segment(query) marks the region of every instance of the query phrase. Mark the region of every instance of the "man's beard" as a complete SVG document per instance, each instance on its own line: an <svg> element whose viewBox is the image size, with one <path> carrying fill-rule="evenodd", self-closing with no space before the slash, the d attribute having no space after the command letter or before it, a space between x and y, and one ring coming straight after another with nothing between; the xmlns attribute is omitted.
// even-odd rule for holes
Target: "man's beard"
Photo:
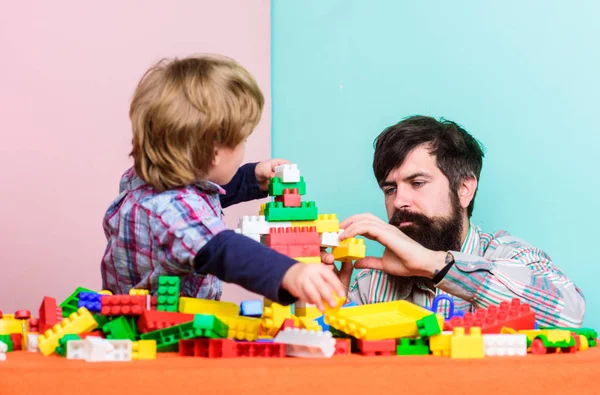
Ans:
<svg viewBox="0 0 600 395"><path fill-rule="evenodd" d="M463 227L462 218L462 209L458 197L455 193L451 193L451 212L448 218L436 217L430 218L425 215L405 210L396 210L389 222L392 225L398 227L405 234L426 248L436 251L460 251L462 244L461 239ZM400 224L404 222L411 222L411 224L400 228Z"/></svg>

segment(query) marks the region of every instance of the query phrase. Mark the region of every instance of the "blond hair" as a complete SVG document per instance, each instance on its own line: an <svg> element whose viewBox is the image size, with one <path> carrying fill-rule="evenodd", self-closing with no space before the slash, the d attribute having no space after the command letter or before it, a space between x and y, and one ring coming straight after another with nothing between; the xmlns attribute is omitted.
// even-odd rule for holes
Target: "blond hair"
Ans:
<svg viewBox="0 0 600 395"><path fill-rule="evenodd" d="M133 132L133 148L131 152L136 174L159 191L185 186L203 179L210 169L216 146L234 148L250 135L260 119L264 103L264 97L255 80L249 72L232 59L218 56L199 56L172 60L163 59L148 70L137 86L130 108L130 116Z"/></svg>

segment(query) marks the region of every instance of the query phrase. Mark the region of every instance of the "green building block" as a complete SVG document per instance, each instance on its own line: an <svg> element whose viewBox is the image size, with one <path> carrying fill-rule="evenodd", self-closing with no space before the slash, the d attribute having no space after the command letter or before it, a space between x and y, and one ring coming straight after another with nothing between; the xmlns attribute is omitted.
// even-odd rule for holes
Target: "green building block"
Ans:
<svg viewBox="0 0 600 395"><path fill-rule="evenodd" d="M157 310L173 312L178 312L178 307L180 292L180 278L176 276L159 276L157 296Z"/></svg>
<svg viewBox="0 0 600 395"><path fill-rule="evenodd" d="M63 318L69 317L70 315L78 310L79 296L79 292L90 292L94 293L96 292L82 287L78 287L71 295L60 304L60 306L62 309L62 314Z"/></svg>
<svg viewBox="0 0 600 395"><path fill-rule="evenodd" d="M157 347L157 351L162 352L178 351L179 341L188 339L201 337L212 338L226 338L228 333L228 326L218 319L213 315L204 315L196 314L193 321L166 328L146 333L141 335L141 340L156 340Z"/></svg>
<svg viewBox="0 0 600 395"><path fill-rule="evenodd" d="M67 348L67 342L73 340L81 340L80 336L76 334L65 334L65 335L61 337L59 341L59 345L55 350L55 352L61 356L66 356Z"/></svg>
<svg viewBox="0 0 600 395"><path fill-rule="evenodd" d="M538 329L547 330L567 330L575 333L578 335L583 335L588 341L589 346L592 347L590 343L593 341L595 347L595 341L598 336L597 331L591 328L578 328L558 327L541 327Z"/></svg>
<svg viewBox="0 0 600 395"><path fill-rule="evenodd" d="M594 340L589 340L588 342L588 346L591 347L595 347L597 346L597 342L595 338Z"/></svg>
<svg viewBox="0 0 600 395"><path fill-rule="evenodd" d="M420 337L429 337L438 334L442 332L442 330L439 325L436 314L431 314L421 319L416 322L418 329Z"/></svg>
<svg viewBox="0 0 600 395"><path fill-rule="evenodd" d="M93 314L93 318L94 318L98 325L97 326L98 328L102 328L106 323L110 321L112 317L110 316L104 316L97 314Z"/></svg>
<svg viewBox="0 0 600 395"><path fill-rule="evenodd" d="M397 347L397 355L429 355L429 347L425 340L426 339L418 338L414 339L408 338L401 338Z"/></svg>
<svg viewBox="0 0 600 395"><path fill-rule="evenodd" d="M105 334L107 339L116 340L127 340L136 341L138 336L137 329L135 322L135 317L128 318L130 317L121 316L111 320L103 325L102 330Z"/></svg>
<svg viewBox="0 0 600 395"><path fill-rule="evenodd" d="M283 195L284 189L290 189L297 188L300 195L306 195L306 184L302 175L299 182L295 183L283 183L280 177L275 177L271 178L269 185L268 191L270 196L279 196Z"/></svg>
<svg viewBox="0 0 600 395"><path fill-rule="evenodd" d="M318 211L314 201L310 201L308 202L302 202L300 207L284 207L282 202L271 202L266 204L265 212L265 219L270 222L271 221L310 221L318 219Z"/></svg>
<svg viewBox="0 0 600 395"><path fill-rule="evenodd" d="M12 352L14 349L14 345L11 339L10 335L0 335L0 342L2 342L6 344L7 346L7 352Z"/></svg>

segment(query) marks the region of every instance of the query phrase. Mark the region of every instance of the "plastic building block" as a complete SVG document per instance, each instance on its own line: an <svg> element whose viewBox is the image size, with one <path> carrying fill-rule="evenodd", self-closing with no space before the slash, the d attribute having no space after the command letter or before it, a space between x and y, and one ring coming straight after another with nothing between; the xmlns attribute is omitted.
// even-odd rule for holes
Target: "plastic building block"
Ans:
<svg viewBox="0 0 600 395"><path fill-rule="evenodd" d="M527 337L527 345L532 354L537 354L535 355L550 353L560 350L568 353L576 351L576 341L570 330L519 330L518 334L525 334Z"/></svg>
<svg viewBox="0 0 600 395"><path fill-rule="evenodd" d="M535 324L535 317L534 313L527 304L522 304L518 298L513 298L510 303L506 301L501 302L499 306L491 306L486 309L479 309L474 311L474 313L465 313L463 318L458 317L454 317L445 323L444 330L451 330L455 327L464 327L467 334L470 327L474 326L481 327L482 333L487 334L501 333L502 327L511 328L517 330L524 330L533 329Z"/></svg>
<svg viewBox="0 0 600 395"><path fill-rule="evenodd" d="M362 305L353 307L341 308L336 311L325 311L325 322L332 327L359 339L374 340L391 339L405 337L433 336L431 328L427 332L424 327L420 328L417 322L428 316L434 316L438 322L438 331L443 322L443 317L415 304L403 300L369 305Z"/></svg>
<svg viewBox="0 0 600 395"><path fill-rule="evenodd" d="M239 316L218 316L219 319L228 326L228 333L226 337L239 340L252 341L256 340L258 336L261 320L258 318L254 318Z"/></svg>
<svg viewBox="0 0 600 395"><path fill-rule="evenodd" d="M271 178L268 189L269 196L279 196L283 195L283 191L287 188L292 189L298 189L298 193L301 195L306 195L306 185L303 176L300 176L299 182L293 183L283 183L281 177L275 177Z"/></svg>
<svg viewBox="0 0 600 395"><path fill-rule="evenodd" d="M11 334L9 335L13 344L13 351L23 350L23 342L24 338L22 334L20 333L16 334L15 332L15 334Z"/></svg>
<svg viewBox="0 0 600 395"><path fill-rule="evenodd" d="M271 228L265 238L265 244L270 247L281 245L315 245L320 247L320 242L319 235L316 231L316 227L299 227L293 228L291 227L283 228L277 227L279 228Z"/></svg>
<svg viewBox="0 0 600 395"><path fill-rule="evenodd" d="M0 335L0 342L2 342L6 344L7 346L8 347L6 352L12 352L14 349L14 345L10 335L8 334L4 334L6 335Z"/></svg>
<svg viewBox="0 0 600 395"><path fill-rule="evenodd" d="M192 322L180 324L175 326L147 333L141 335L141 340L156 340L158 352L177 351L179 344L179 340L184 340L197 337L222 338L227 337L228 331L228 327L213 315L204 315L196 314Z"/></svg>
<svg viewBox="0 0 600 395"><path fill-rule="evenodd" d="M311 264L318 264L322 263L321 258L320 256L313 256L311 257L291 257L295 260L302 263Z"/></svg>
<svg viewBox="0 0 600 395"><path fill-rule="evenodd" d="M59 340L63 335L71 333L73 334L77 334L91 331L97 327L97 323L90 312L86 308L82 307L77 312L73 313L68 317L63 319L60 324L56 325L39 336L38 343L40 350L43 355L47 356L53 353L59 344Z"/></svg>
<svg viewBox="0 0 600 395"><path fill-rule="evenodd" d="M298 192L298 189L291 189L285 188L283 195L275 197L274 201L283 203L283 207L301 207L301 196Z"/></svg>
<svg viewBox="0 0 600 395"><path fill-rule="evenodd" d="M1 320L0 318L0 334L9 334L22 333L22 325L21 321L14 318L14 315L5 314Z"/></svg>
<svg viewBox="0 0 600 395"><path fill-rule="evenodd" d="M193 321L195 315L190 314L167 312L152 310L145 310L137 321L137 326L140 333L145 333L162 329L184 323Z"/></svg>
<svg viewBox="0 0 600 395"><path fill-rule="evenodd" d="M102 304L101 301L101 295L97 293L93 292L80 292L79 297L78 306L79 308L84 307L89 311L93 313L97 313L101 311Z"/></svg>
<svg viewBox="0 0 600 395"><path fill-rule="evenodd" d="M132 360L152 360L156 359L156 340L140 340L132 343Z"/></svg>
<svg viewBox="0 0 600 395"><path fill-rule="evenodd" d="M157 293L158 299L157 306L157 310L163 311L178 312L178 306L180 290L180 281L179 277L173 276L159 276Z"/></svg>
<svg viewBox="0 0 600 395"><path fill-rule="evenodd" d="M434 356L450 356L451 339L453 332L443 332L439 334L429 337L429 348Z"/></svg>
<svg viewBox="0 0 600 395"><path fill-rule="evenodd" d="M264 212L266 207L266 203L262 203L261 205L260 203L259 214L260 215L264 216Z"/></svg>
<svg viewBox="0 0 600 395"><path fill-rule="evenodd" d="M315 320L308 317L299 317L300 321L301 327L308 330L319 331L323 331L321 326Z"/></svg>
<svg viewBox="0 0 600 395"><path fill-rule="evenodd" d="M79 294L81 292L88 292L93 293L94 291L81 287L78 287L71 295L60 304L60 306L62 309L62 314L63 318L69 317L73 313L78 311L79 307L78 308Z"/></svg>
<svg viewBox="0 0 600 395"><path fill-rule="evenodd" d="M440 308L440 302L445 301L447 301L446 302L448 306L448 316L445 316L446 321L447 320L451 319L454 315L454 302L451 296L444 294L440 294L435 297L432 303L430 310L435 313L437 313Z"/></svg>
<svg viewBox="0 0 600 395"><path fill-rule="evenodd" d="M453 359L465 359L484 358L485 355L484 350L484 344L483 337L481 333L481 328L477 327L471 327L470 334L469 335L465 334L465 329L460 327L455 327L451 339L451 344L450 357Z"/></svg>
<svg viewBox="0 0 600 395"><path fill-rule="evenodd" d="M274 336L287 318L291 318L291 306L283 306L265 299L261 324L262 330L262 334L265 335Z"/></svg>
<svg viewBox="0 0 600 395"><path fill-rule="evenodd" d="M337 247L341 244L340 243L339 237L343 230L339 230L336 232L324 232L320 234L320 243L321 247Z"/></svg>
<svg viewBox="0 0 600 395"><path fill-rule="evenodd" d="M132 360L132 342L129 340L110 340L94 337L89 337L84 340L79 340L69 341L67 345L67 359L82 359L88 362L123 362Z"/></svg>
<svg viewBox="0 0 600 395"><path fill-rule="evenodd" d="M39 320L36 318L33 317L28 320L29 330L29 332L39 333L40 332L39 327ZM62 311L60 315L62 321Z"/></svg>
<svg viewBox="0 0 600 395"><path fill-rule="evenodd" d="M102 316L97 314L93 314L93 316L98 325L99 328L102 328L109 320L110 322L111 317L107 316Z"/></svg>
<svg viewBox="0 0 600 395"><path fill-rule="evenodd" d="M334 355L346 355L350 354L351 343L351 339L335 339L336 342Z"/></svg>
<svg viewBox="0 0 600 395"><path fill-rule="evenodd" d="M6 353L8 350L8 348L7 344L1 341L0 342L0 361L6 361Z"/></svg>
<svg viewBox="0 0 600 395"><path fill-rule="evenodd" d="M408 355L429 355L429 347L425 338L403 338L399 339L399 343L396 349L396 354L405 356Z"/></svg>
<svg viewBox="0 0 600 395"><path fill-rule="evenodd" d="M149 290L143 289L137 289L133 288L129 290L128 294L134 296L140 296L149 295Z"/></svg>
<svg viewBox="0 0 600 395"><path fill-rule="evenodd" d="M285 319L283 323L278 330L274 337L280 332L288 328L300 327L299 326L299 324L297 327L295 320L291 318L287 318L289 319Z"/></svg>
<svg viewBox="0 0 600 395"><path fill-rule="evenodd" d="M340 245L332 249L332 253L336 261L354 260L364 258L366 254L366 247L363 239L349 238L340 242Z"/></svg>
<svg viewBox="0 0 600 395"><path fill-rule="evenodd" d="M331 232L339 232L339 221L336 214L319 214L316 225L318 233Z"/></svg>
<svg viewBox="0 0 600 395"><path fill-rule="evenodd" d="M197 339L180 340L179 345L179 356L187 356L209 358L229 358L237 356L236 349L236 342L231 339L218 339L196 338Z"/></svg>
<svg viewBox="0 0 600 395"><path fill-rule="evenodd" d="M267 357L271 358L275 357L282 358L286 356L286 345L272 342L236 342L236 355L239 357Z"/></svg>
<svg viewBox="0 0 600 395"><path fill-rule="evenodd" d="M79 336L82 340L88 337L98 337L105 338L105 335L103 331L101 330L95 330L95 331L83 333L79 334Z"/></svg>
<svg viewBox="0 0 600 395"><path fill-rule="evenodd" d="M392 339L382 340L368 340L358 339L357 342L357 346L360 354L364 356L389 355L394 355L396 352L396 340Z"/></svg>
<svg viewBox="0 0 600 395"><path fill-rule="evenodd" d="M273 342L273 337L271 336L267 336L259 335L259 336L256 341L257 342Z"/></svg>
<svg viewBox="0 0 600 395"><path fill-rule="evenodd" d="M35 333L28 333L27 336L27 351L32 352L40 352L38 345L38 340L39 334Z"/></svg>
<svg viewBox="0 0 600 395"><path fill-rule="evenodd" d="M143 311L147 309L147 302L150 296L138 295L140 296L124 295L101 295L101 314L109 316L118 316L122 315L129 316L137 316L141 315Z"/></svg>
<svg viewBox="0 0 600 395"><path fill-rule="evenodd" d="M111 291L107 290L102 290L98 292L99 294L104 295L113 295L113 293Z"/></svg>
<svg viewBox="0 0 600 395"><path fill-rule="evenodd" d="M270 248L276 251L289 257L316 256L320 254L320 247L318 243L313 245L279 245L271 246Z"/></svg>
<svg viewBox="0 0 600 395"><path fill-rule="evenodd" d="M296 357L319 358L329 358L334 355L336 342L333 338L331 332L323 332L309 331L305 329L291 328L287 328L278 333L274 340L275 343L286 344L286 355Z"/></svg>
<svg viewBox="0 0 600 395"><path fill-rule="evenodd" d="M416 321L419 332L419 336L424 337L428 337L439 334L442 331L440 325L442 315L432 314Z"/></svg>
<svg viewBox="0 0 600 395"><path fill-rule="evenodd" d="M179 304L179 313L195 314L214 315L219 317L222 316L237 316L239 312L239 307L236 303L211 300L186 297L181 297Z"/></svg>
<svg viewBox="0 0 600 395"><path fill-rule="evenodd" d="M108 322L102 326L102 329L105 334L107 339L116 340L128 340L135 341L137 337L137 333L136 328L134 321L130 318L123 316L121 316Z"/></svg>
<svg viewBox="0 0 600 395"><path fill-rule="evenodd" d="M304 305L303 307L300 303L301 302L297 302L295 306L295 316L300 317L304 317L308 318L312 320L317 318L322 315L322 314L317 307L309 305L309 306Z"/></svg>
<svg viewBox="0 0 600 395"><path fill-rule="evenodd" d="M241 233L248 236L257 234L260 235L268 234L271 228L276 227L291 227L291 221L284 222L270 223L266 221L264 215L257 216L241 216L238 227Z"/></svg>
<svg viewBox="0 0 600 395"><path fill-rule="evenodd" d="M247 234L249 233L244 234L241 230L240 228L236 228L235 230L234 228L234 232L238 234L242 234L251 239L259 243L261 243L261 235L259 234Z"/></svg>
<svg viewBox="0 0 600 395"><path fill-rule="evenodd" d="M578 352L579 351L584 351L588 349L589 347L589 343L587 338L583 335L576 335L579 336L579 343L580 343Z"/></svg>
<svg viewBox="0 0 600 395"><path fill-rule="evenodd" d="M588 344L593 341L595 345L595 341L598 336L598 334L596 330L589 328L578 328L556 327L541 327L538 329L545 330L568 330L575 333L579 335L582 335L586 337L588 341Z"/></svg>
<svg viewBox="0 0 600 395"><path fill-rule="evenodd" d="M527 353L527 336L524 334L483 334L484 352L486 356L525 356Z"/></svg>
<svg viewBox="0 0 600 395"><path fill-rule="evenodd" d="M263 310L263 304L262 300L248 300L240 302L240 310L239 314L243 316L252 317L261 317Z"/></svg>
<svg viewBox="0 0 600 395"><path fill-rule="evenodd" d="M297 164L284 164L275 167L275 177L280 178L283 183L295 183L300 182L300 172L298 168Z"/></svg>
<svg viewBox="0 0 600 395"><path fill-rule="evenodd" d="M275 202L267 203L265 210L265 217L267 221L301 221L305 220L309 221L317 219L318 215L318 210L313 200L308 202L302 202L300 207L283 207L282 202Z"/></svg>
<svg viewBox="0 0 600 395"><path fill-rule="evenodd" d="M314 319L317 324L321 327L322 331L331 331L331 329L329 325L325 322L325 316L323 315L320 316Z"/></svg>
<svg viewBox="0 0 600 395"><path fill-rule="evenodd" d="M78 335L74 334L65 334L64 336L60 338L58 347L54 351L61 356L66 356L67 350L67 343L70 341L77 340L81 340L81 339Z"/></svg>

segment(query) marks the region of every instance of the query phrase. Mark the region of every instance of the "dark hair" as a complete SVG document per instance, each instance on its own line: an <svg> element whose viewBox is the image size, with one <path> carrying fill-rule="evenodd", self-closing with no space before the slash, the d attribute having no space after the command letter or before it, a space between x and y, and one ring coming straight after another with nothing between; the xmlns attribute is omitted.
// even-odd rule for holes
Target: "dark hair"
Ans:
<svg viewBox="0 0 600 395"><path fill-rule="evenodd" d="M417 147L425 144L430 149L430 153L436 156L438 167L449 180L451 190L457 192L462 179L474 177L479 181L484 154L482 145L458 124L443 118L439 121L429 116L412 116L404 119L397 124L387 128L374 140L375 150L373 165L375 176L379 184L383 182L391 171L402 165L408 153ZM468 216L471 217L474 206L475 194L467 209Z"/></svg>

